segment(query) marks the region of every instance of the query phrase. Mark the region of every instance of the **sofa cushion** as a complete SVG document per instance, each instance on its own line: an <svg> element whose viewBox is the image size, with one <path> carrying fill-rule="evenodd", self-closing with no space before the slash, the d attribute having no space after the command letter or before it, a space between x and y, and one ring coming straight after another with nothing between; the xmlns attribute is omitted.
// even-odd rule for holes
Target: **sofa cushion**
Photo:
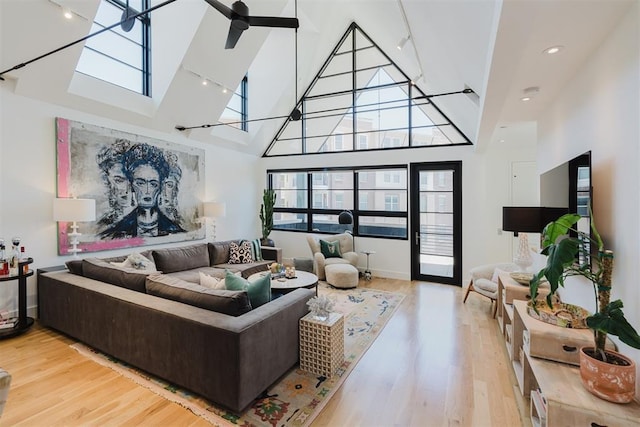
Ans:
<svg viewBox="0 0 640 427"><path fill-rule="evenodd" d="M222 290L226 289L225 283L225 279L211 276L201 272L199 272L200 280L199 284L204 287L211 289Z"/></svg>
<svg viewBox="0 0 640 427"><path fill-rule="evenodd" d="M253 263L254 261L252 254L252 250L251 243L247 241L243 241L240 245L232 241L230 245L229 260L229 264L240 264Z"/></svg>
<svg viewBox="0 0 640 427"><path fill-rule="evenodd" d="M117 267L126 268L130 268L138 270L143 270L153 272L157 272L156 266L153 260L153 257L150 259L137 252L134 252L127 257L123 262L119 262L112 261L109 263Z"/></svg>
<svg viewBox="0 0 640 427"><path fill-rule="evenodd" d="M225 285L227 290L243 291L247 291L251 304L252 308L256 308L271 301L271 274L267 273L263 276L251 282L244 278L236 275L229 271L227 271L225 278Z"/></svg>
<svg viewBox="0 0 640 427"><path fill-rule="evenodd" d="M86 258L82 260L82 268L83 276L118 286L144 293L145 291L145 279L150 274L158 274L155 272L123 268L116 267L105 261L97 258Z"/></svg>
<svg viewBox="0 0 640 427"><path fill-rule="evenodd" d="M148 294L180 302L194 306L233 316L238 316L250 311L252 309L247 291L217 290L206 288L197 284L188 282L166 275L149 275L146 280L146 290Z"/></svg>
<svg viewBox="0 0 640 427"><path fill-rule="evenodd" d="M82 261L84 260L78 259L75 259L67 261L66 260L65 264L68 270L73 274L79 275L82 276L83 274L82 265Z"/></svg>
<svg viewBox="0 0 640 427"><path fill-rule="evenodd" d="M227 241L223 241L209 242L208 245L210 261L210 265L213 266L220 264L225 264L229 262L230 252L230 246L232 242L239 243L239 241L235 240L231 240Z"/></svg>
<svg viewBox="0 0 640 427"><path fill-rule="evenodd" d="M156 268L164 273L168 273L187 270L202 267L208 267L210 262L207 244L201 244L172 248L153 250L153 257L155 261Z"/></svg>
<svg viewBox="0 0 640 427"><path fill-rule="evenodd" d="M199 268L190 270L168 273L169 276L173 277L178 278L185 281L195 283L199 283L200 279L200 272L216 278L225 278L225 269L214 267L201 267Z"/></svg>
<svg viewBox="0 0 640 427"><path fill-rule="evenodd" d="M251 275L255 273L267 271L269 270L268 267L271 263L271 261L262 261L258 262L244 264L222 264L216 265L216 268L225 270L229 270L233 272L240 273L241 277L247 278Z"/></svg>

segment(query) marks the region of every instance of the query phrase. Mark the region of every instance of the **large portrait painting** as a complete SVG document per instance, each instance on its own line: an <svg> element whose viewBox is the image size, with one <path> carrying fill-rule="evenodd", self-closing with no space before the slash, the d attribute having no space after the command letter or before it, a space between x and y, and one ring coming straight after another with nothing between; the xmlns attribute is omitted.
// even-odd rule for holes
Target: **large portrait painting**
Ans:
<svg viewBox="0 0 640 427"><path fill-rule="evenodd" d="M200 239L205 238L205 231L199 220L198 209L204 194L204 150L61 118L56 118L57 146L57 197L75 197L96 200L96 221L89 223L80 223L81 238L79 246L83 253L154 244ZM68 227L72 224L59 223L58 236L58 254L64 255L69 253Z"/></svg>

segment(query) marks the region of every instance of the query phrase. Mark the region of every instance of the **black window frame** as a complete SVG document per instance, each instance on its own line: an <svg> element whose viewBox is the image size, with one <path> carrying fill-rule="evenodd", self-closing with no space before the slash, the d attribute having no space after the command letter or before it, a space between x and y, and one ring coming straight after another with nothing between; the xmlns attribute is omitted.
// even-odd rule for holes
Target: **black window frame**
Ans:
<svg viewBox="0 0 640 427"><path fill-rule="evenodd" d="M409 232L409 169L407 164L392 164L386 165L349 166L335 167L270 169L266 170L267 188L275 190L277 195L279 188L274 188L274 175L282 173L291 173L306 176L305 186L296 185L296 191L306 190L306 207L301 208L295 207L274 207L274 214L280 213L303 214L307 217L306 228L302 229L279 227L276 221L272 230L290 232L296 232L320 234L337 234L345 231L345 227L356 237L366 237L396 240L408 240ZM353 192L353 208L336 209L322 208L314 208L313 174L319 172L349 172L353 172L353 188L344 190ZM395 211L379 210L370 210L360 209L358 191L363 190L383 191L388 190L395 193L404 192L406 201L404 210ZM402 170L406 173L404 188L396 187L390 188L386 187L366 188L367 182L360 183L359 172L364 171L369 172L384 171L389 169ZM373 232L362 232L360 225L361 219L366 217L400 218L405 220L405 226L397 228L405 230L403 235L378 234ZM328 230L314 229L313 215L337 215L346 210L353 214L353 224L345 226L344 224L328 224ZM319 189L319 191L326 191L326 189Z"/></svg>
<svg viewBox="0 0 640 427"><path fill-rule="evenodd" d="M142 63L142 69L139 70L141 74L141 85L142 91L140 92L125 87L127 89L148 97L152 97L151 70L151 18L149 13L134 18L142 24L142 42L141 47ZM135 69L139 69L130 64L113 57L101 51L86 46L82 49L88 49L113 61L115 61ZM128 4L122 0L100 0L108 3L124 11ZM143 10L147 11L150 7L151 0L141 0L143 6ZM95 78L106 81L119 87L124 87L116 83L110 80L105 80L101 77L94 76L90 74L86 74ZM94 21L92 23L104 27L100 24ZM81 73L83 71L76 71ZM143 11L137 11L138 13Z"/></svg>

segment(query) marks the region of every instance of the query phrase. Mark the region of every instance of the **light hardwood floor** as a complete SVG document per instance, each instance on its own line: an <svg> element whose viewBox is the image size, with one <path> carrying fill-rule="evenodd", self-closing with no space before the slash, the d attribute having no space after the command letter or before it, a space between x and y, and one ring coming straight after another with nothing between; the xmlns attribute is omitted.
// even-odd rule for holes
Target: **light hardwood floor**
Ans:
<svg viewBox="0 0 640 427"><path fill-rule="evenodd" d="M334 396L311 426L529 426L527 407L519 393L496 323L492 318L488 300L472 293L466 303L462 304L462 289L452 286L375 278L372 282L360 281L362 286L405 293L406 297L401 306ZM13 379L7 404L0 420L0 426L152 425L157 426L203 426L209 424L180 406L164 399L107 368L90 361L68 346L74 341L36 324L34 328L22 336L0 342L0 366L12 374Z"/></svg>

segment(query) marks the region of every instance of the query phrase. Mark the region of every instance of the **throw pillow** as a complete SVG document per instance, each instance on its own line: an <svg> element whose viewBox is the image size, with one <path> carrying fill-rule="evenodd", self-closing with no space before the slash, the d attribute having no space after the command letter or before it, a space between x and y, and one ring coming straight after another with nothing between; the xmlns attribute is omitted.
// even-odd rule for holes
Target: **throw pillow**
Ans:
<svg viewBox="0 0 640 427"><path fill-rule="evenodd" d="M110 262L110 264L120 268L130 268L138 270L142 270L150 272L156 272L157 270L154 262L145 257L139 253L131 253L125 260L121 262Z"/></svg>
<svg viewBox="0 0 640 427"><path fill-rule="evenodd" d="M207 288L217 290L226 290L225 282L225 278L219 278L213 277L202 272L199 272L200 281L200 285Z"/></svg>
<svg viewBox="0 0 640 427"><path fill-rule="evenodd" d="M239 246L236 242L231 242L230 247L230 253L229 264L240 264L253 263L254 261L252 257L251 250L251 243L248 241L243 241Z"/></svg>
<svg viewBox="0 0 640 427"><path fill-rule="evenodd" d="M271 299L271 274L268 273L252 282L227 270L225 277L225 285L227 290L243 291L247 291L252 308L254 309L270 301Z"/></svg>
<svg viewBox="0 0 640 427"><path fill-rule="evenodd" d="M254 261L263 261L262 255L261 252L261 246L260 239L255 239L250 242L252 250L252 256Z"/></svg>
<svg viewBox="0 0 640 427"><path fill-rule="evenodd" d="M320 244L321 252L326 258L338 257L342 257L340 249L339 241L328 242L324 240L320 240Z"/></svg>

